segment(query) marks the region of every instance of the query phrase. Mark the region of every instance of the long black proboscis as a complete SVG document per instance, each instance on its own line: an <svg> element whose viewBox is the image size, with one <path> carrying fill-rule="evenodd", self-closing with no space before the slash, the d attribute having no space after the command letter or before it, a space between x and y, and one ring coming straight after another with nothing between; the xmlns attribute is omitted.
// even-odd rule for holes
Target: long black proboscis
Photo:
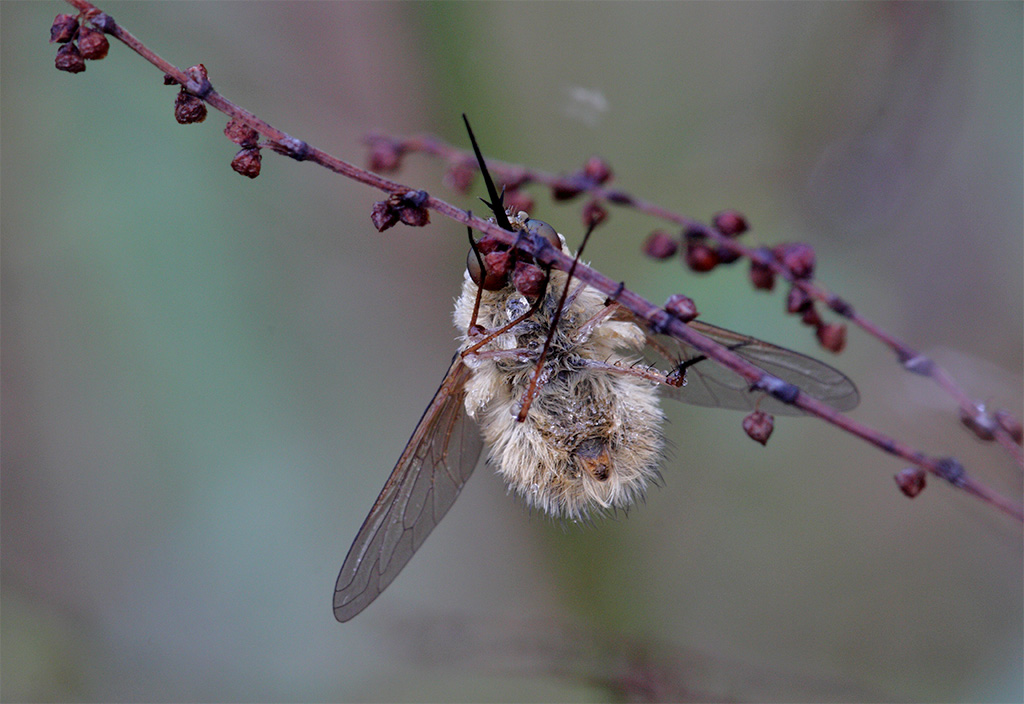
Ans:
<svg viewBox="0 0 1024 704"><path fill-rule="evenodd" d="M512 231L512 227L505 212L503 201L503 194L499 194L491 177L474 134L472 130L467 116L464 112L462 116L487 189L491 202L483 201L492 211L499 226L508 231Z"/></svg>

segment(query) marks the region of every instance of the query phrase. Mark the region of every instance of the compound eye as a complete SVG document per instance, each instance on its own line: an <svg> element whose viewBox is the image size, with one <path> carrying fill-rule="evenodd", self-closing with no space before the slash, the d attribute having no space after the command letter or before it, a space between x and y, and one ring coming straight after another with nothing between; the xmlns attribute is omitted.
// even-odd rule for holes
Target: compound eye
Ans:
<svg viewBox="0 0 1024 704"><path fill-rule="evenodd" d="M481 276L480 262L475 251L470 249L467 256L467 270L473 283L485 290L492 291L500 290L507 285L509 272L509 257L507 252L496 251L480 255L487 271L486 276Z"/></svg>
<svg viewBox="0 0 1024 704"><path fill-rule="evenodd" d="M539 235L547 240L557 250L561 251L562 246L561 241L557 233L553 227L544 221L534 219L530 219L525 223L525 227L528 232L535 235Z"/></svg>

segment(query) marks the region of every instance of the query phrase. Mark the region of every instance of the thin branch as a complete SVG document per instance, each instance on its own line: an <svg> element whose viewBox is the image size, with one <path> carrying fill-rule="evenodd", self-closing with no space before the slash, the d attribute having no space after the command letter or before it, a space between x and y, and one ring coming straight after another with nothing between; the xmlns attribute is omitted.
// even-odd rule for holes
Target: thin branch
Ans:
<svg viewBox="0 0 1024 704"><path fill-rule="evenodd" d="M543 265L567 271L573 267L574 259L543 240L519 237L514 233L426 193L385 178L336 158L275 128L222 96L210 84L203 70L181 70L162 59L87 0L67 0L95 27L120 40L180 85L184 90L234 119L245 123L268 140L267 147L299 161L312 161L332 171L390 194L387 205L418 212L428 209L491 236L532 256ZM802 392L795 386L765 372L720 344L702 335L668 312L593 269L579 262L574 271L574 276L623 306L645 321L652 330L672 336L746 379L750 386L818 417L950 483L1024 523L1024 507L972 479L956 459L931 457L887 435L854 420ZM632 206L686 226L698 227L717 239L716 230L625 194L595 185L591 194L613 203ZM804 281L794 280L795 285L808 286L808 291L851 320L857 320L847 304ZM775 266L762 258L764 254L743 247L730 238L724 238L721 244L768 266ZM920 356L905 346L898 346L901 355L916 360ZM416 218L415 224L425 224L429 218ZM520 174L537 174L520 167Z"/></svg>

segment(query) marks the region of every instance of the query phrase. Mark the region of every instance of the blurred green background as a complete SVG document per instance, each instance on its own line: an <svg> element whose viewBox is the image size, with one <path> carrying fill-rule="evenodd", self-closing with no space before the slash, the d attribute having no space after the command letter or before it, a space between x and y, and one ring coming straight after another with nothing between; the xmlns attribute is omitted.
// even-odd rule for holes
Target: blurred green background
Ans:
<svg viewBox="0 0 1024 704"><path fill-rule="evenodd" d="M374 232L368 214L379 194L308 165L267 155L255 182L234 175L219 113L200 125L177 126L160 73L120 45L77 77L55 71L47 31L62 2L2 4L2 699L7 700L283 700L593 701L646 688L664 698L1020 701L1022 697L1022 527L993 509L936 483L911 503L892 484L901 463L815 420L779 419L767 449L744 438L738 413L673 406L664 485L628 516L580 529L529 514L482 465L445 521L382 598L348 625L334 622L330 606L335 572L455 350L449 314L465 258L465 230L437 216L428 228ZM621 188L698 219L732 206L750 218L753 242L808 241L818 250L820 278L877 323L946 363L972 395L1020 414L1022 401L1022 6L1018 3L885 4L169 3L103 4L125 27L181 68L202 61L219 91L287 132L362 164L361 136L374 128L402 135L428 131L465 146L459 113L469 113L487 155L553 171L572 171L593 153L608 159ZM702 276L639 256L639 244L657 222L617 209L587 250L596 267L656 302L686 291L709 321L821 356L807 330L781 312L785 293L752 294L741 268ZM864 400L853 416L934 454L955 454L979 479L1019 499L1021 473L1003 453L962 433L949 399L927 382L902 372L878 342L852 330L848 351L831 361L857 380ZM411 156L399 179L468 208L481 206L441 185L442 164ZM579 205L555 205L538 190L536 213L578 242Z"/></svg>

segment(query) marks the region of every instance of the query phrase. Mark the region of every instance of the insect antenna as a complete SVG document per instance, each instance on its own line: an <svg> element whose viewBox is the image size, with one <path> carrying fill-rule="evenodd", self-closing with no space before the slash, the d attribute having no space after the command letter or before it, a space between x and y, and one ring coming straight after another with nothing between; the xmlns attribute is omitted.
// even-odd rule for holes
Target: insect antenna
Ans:
<svg viewBox="0 0 1024 704"><path fill-rule="evenodd" d="M524 422L529 409L536 394L538 383L545 359L562 313L574 273L584 248L597 223L592 221L588 227L578 250L569 269L567 278L557 307L553 316L545 342L540 355L529 387L522 400L520 410L517 416L517 422Z"/></svg>
<svg viewBox="0 0 1024 704"><path fill-rule="evenodd" d="M503 202L504 190L499 194L491 177L474 134L472 130L467 116L464 112L462 116L476 157L491 201L481 200L492 212L498 225L509 232L514 231L505 211L505 207Z"/></svg>

